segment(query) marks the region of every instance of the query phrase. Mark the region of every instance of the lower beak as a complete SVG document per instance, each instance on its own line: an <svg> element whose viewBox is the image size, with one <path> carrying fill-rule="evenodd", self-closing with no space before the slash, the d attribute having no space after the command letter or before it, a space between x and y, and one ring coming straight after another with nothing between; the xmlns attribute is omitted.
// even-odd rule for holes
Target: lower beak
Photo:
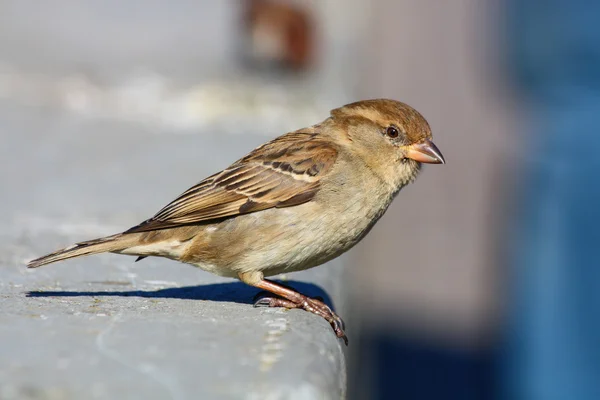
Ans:
<svg viewBox="0 0 600 400"><path fill-rule="evenodd" d="M439 164L445 164L444 158L442 154L432 141L426 139L425 141L413 144L407 147L407 153L406 157L422 163Z"/></svg>

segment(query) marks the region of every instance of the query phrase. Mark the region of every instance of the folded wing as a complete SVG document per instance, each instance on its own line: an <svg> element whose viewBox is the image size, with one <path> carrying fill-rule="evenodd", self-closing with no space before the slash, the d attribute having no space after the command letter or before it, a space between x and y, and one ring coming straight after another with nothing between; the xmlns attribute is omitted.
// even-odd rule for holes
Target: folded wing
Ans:
<svg viewBox="0 0 600 400"><path fill-rule="evenodd" d="M205 223L242 214L254 212L274 207L288 207L298 205L312 200L319 189L321 179L329 172L337 157L337 151L331 143L317 134L314 129L308 132L298 131L282 136L258 148L223 171L206 179L189 189L157 213L157 215L126 232L138 232L175 227L188 224Z"/></svg>

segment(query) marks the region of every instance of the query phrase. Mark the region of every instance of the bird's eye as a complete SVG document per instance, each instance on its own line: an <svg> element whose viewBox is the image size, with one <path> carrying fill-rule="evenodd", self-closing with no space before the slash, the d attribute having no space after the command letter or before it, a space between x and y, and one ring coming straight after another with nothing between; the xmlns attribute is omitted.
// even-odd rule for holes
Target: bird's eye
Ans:
<svg viewBox="0 0 600 400"><path fill-rule="evenodd" d="M391 138L396 138L399 136L399 132L397 128L393 126L389 126L386 131L387 136L388 136Z"/></svg>

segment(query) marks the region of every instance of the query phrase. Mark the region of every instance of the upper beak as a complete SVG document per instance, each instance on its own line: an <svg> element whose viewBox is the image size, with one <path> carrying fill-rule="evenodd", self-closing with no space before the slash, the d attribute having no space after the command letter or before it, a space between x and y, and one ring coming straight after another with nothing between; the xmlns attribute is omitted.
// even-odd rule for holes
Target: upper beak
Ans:
<svg viewBox="0 0 600 400"><path fill-rule="evenodd" d="M426 139L424 141L407 146L407 153L406 157L422 163L439 164L445 164L444 158L442 154L432 141Z"/></svg>

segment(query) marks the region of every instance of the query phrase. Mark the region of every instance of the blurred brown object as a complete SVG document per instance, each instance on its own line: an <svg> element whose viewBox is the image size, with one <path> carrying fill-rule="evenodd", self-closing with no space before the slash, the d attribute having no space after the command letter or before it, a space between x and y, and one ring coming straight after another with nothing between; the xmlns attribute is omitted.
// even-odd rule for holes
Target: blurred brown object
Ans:
<svg viewBox="0 0 600 400"><path fill-rule="evenodd" d="M274 66L285 69L302 70L306 69L311 62L314 54L314 34L310 8L297 5L287 1L251 0L244 2L245 8L243 15L243 26L245 38L244 54L252 66Z"/></svg>

